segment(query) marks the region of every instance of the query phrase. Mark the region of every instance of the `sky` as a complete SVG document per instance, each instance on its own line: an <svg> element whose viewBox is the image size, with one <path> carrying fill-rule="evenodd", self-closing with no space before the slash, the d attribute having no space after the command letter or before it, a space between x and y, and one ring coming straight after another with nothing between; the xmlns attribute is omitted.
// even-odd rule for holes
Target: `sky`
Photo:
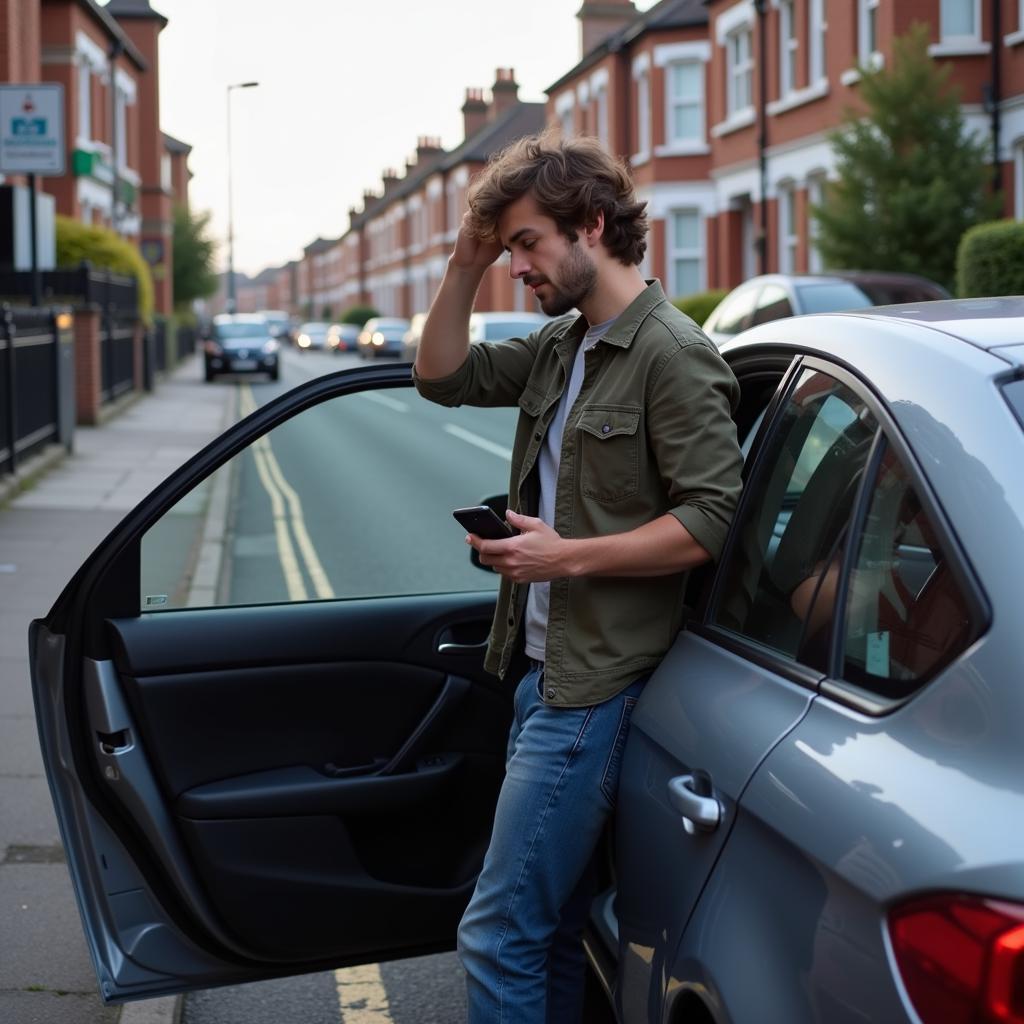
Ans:
<svg viewBox="0 0 1024 1024"><path fill-rule="evenodd" d="M151 5L169 20L160 37L161 128L192 146L190 200L194 209L212 212L210 235L220 242L219 265L226 265L228 169L226 117L228 84L256 80L258 88L231 91L231 154L236 270L251 274L300 256L302 247L318 236L337 237L348 228L348 208L361 205L364 189L379 190L382 170L391 166L403 171L420 135L438 136L447 150L463 141L461 108L467 87L491 87L498 67L514 67L521 100L544 101L544 90L580 60L578 0L260 0L151 0ZM656 0L636 0L637 10L647 10Z"/></svg>

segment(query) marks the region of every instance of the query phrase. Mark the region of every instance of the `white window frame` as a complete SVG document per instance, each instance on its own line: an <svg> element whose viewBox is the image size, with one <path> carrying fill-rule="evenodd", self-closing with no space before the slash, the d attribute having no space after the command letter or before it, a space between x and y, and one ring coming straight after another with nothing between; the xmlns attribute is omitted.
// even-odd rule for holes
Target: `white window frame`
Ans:
<svg viewBox="0 0 1024 1024"><path fill-rule="evenodd" d="M858 29L857 48L859 63L865 67L873 68L879 65L880 51L878 47L878 12L881 0L858 0ZM869 50L868 45L868 32L870 24L874 26L874 44Z"/></svg>
<svg viewBox="0 0 1024 1024"><path fill-rule="evenodd" d="M824 263L818 245L818 231L817 222L813 216L812 207L816 205L820 205L824 197L824 191L827 181L826 173L818 171L808 175L806 191L807 195L808 253L808 270L812 273L820 273L824 268Z"/></svg>
<svg viewBox="0 0 1024 1024"><path fill-rule="evenodd" d="M1024 137L1015 140L1012 147L1013 157L1014 199L1014 217L1018 220L1024 220Z"/></svg>
<svg viewBox="0 0 1024 1024"><path fill-rule="evenodd" d="M940 24L940 39L945 43L972 42L981 42L981 5L980 0L956 0L960 3L968 2L973 4L973 28L968 34L954 34L946 29L945 7L948 0L940 0L939 10Z"/></svg>
<svg viewBox="0 0 1024 1024"><path fill-rule="evenodd" d="M822 81L827 82L826 51L826 42L828 26L826 19L825 0L809 0L809 63L808 67L809 83L812 87Z"/></svg>
<svg viewBox="0 0 1024 1024"><path fill-rule="evenodd" d="M593 106L594 122L593 126L595 134L599 141L607 147L611 146L609 120L609 82L610 78L608 70L605 66L599 69L592 74L589 80L589 90Z"/></svg>
<svg viewBox="0 0 1024 1024"><path fill-rule="evenodd" d="M982 0L967 0L973 4L973 28L968 34L957 34L947 31L943 14L944 0L939 1L940 43L929 46L928 51L930 55L940 57L983 54L990 52L991 46L982 39ZM962 4L965 0L959 0Z"/></svg>
<svg viewBox="0 0 1024 1024"><path fill-rule="evenodd" d="M555 102L555 113L564 138L570 138L575 132L573 118L573 113L575 105L575 93L571 89L558 97Z"/></svg>
<svg viewBox="0 0 1024 1024"><path fill-rule="evenodd" d="M117 155L118 172L122 172L128 169L128 156L127 152L128 134L128 125L127 110L129 103L129 97L119 86L115 86L115 110L114 139Z"/></svg>
<svg viewBox="0 0 1024 1024"><path fill-rule="evenodd" d="M92 69L90 63L84 56L80 56L78 70L78 112L77 139L88 142L92 140L92 108L91 97Z"/></svg>
<svg viewBox="0 0 1024 1024"><path fill-rule="evenodd" d="M795 273L799 238L799 225L797 221L797 201L795 183L790 180L777 184L777 214L778 264L780 273L790 274Z"/></svg>
<svg viewBox="0 0 1024 1024"><path fill-rule="evenodd" d="M1024 43L1024 0L1018 0L1017 7L1018 21L1016 30L1008 34L1003 36L1003 42L1005 46L1010 47Z"/></svg>
<svg viewBox="0 0 1024 1024"><path fill-rule="evenodd" d="M727 121L731 121L754 109L753 85L754 62L753 51L753 32L750 26L745 25L726 35L726 103ZM747 53L743 61L739 62L734 52L734 46L745 37ZM737 86L742 80L746 80L746 102L741 105Z"/></svg>
<svg viewBox="0 0 1024 1024"><path fill-rule="evenodd" d="M676 274L676 260L689 260L697 262L698 274L697 292L706 289L705 244L706 226L702 210L698 207L677 207L668 211L666 216L667 262L667 277L670 283L672 298L683 297ZM680 245L676 237L676 228L675 217L680 214L691 214L696 218L698 243L697 247L685 247Z"/></svg>
<svg viewBox="0 0 1024 1024"><path fill-rule="evenodd" d="M631 161L635 166L650 159L651 148L650 55L645 53L634 60L632 68L632 77L636 84L637 106L636 114L637 136L637 150Z"/></svg>
<svg viewBox="0 0 1024 1024"><path fill-rule="evenodd" d="M787 97L796 91L797 67L799 56L799 42L796 26L795 0L777 0L779 18L779 98Z"/></svg>
<svg viewBox="0 0 1024 1024"><path fill-rule="evenodd" d="M665 66L665 107L666 113L665 136L665 148L676 150L697 146L705 148L705 125L704 120L705 98L705 65L702 60L674 60ZM672 92L674 68L687 66L697 67L700 86L696 98L681 99ZM699 116L697 132L692 135L678 137L673 134L675 121L674 114L675 110L681 107L696 108Z"/></svg>

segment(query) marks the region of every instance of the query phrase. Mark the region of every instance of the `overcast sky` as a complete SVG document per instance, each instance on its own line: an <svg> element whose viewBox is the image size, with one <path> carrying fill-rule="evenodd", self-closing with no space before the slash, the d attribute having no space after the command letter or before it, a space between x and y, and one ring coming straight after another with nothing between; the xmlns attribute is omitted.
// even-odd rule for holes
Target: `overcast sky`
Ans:
<svg viewBox="0 0 1024 1024"><path fill-rule="evenodd" d="M496 67L513 66L523 100L543 101L544 89L579 61L578 0L294 0L255 4L250 0L151 0L152 6L170 20L161 35L161 128L192 146L192 206L213 211L213 235L223 243L227 232L226 86L255 79L260 87L232 92L232 160L236 269L250 274L299 256L303 246L319 235L334 238L348 228L348 208L360 205L364 188L379 189L381 171L390 165L402 170L420 135L436 135L449 150L463 140L461 106L466 86L491 87ZM637 0L637 10L647 10L656 0Z"/></svg>

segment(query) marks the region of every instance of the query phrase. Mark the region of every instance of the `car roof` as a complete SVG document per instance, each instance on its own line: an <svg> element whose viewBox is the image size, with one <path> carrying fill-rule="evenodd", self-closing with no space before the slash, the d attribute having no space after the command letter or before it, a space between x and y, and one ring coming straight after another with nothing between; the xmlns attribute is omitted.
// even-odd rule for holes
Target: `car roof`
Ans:
<svg viewBox="0 0 1024 1024"><path fill-rule="evenodd" d="M871 310L855 310L840 315L857 316L915 322L964 341L986 351L997 348L1020 344L1024 339L1024 296L936 300L892 306L875 307Z"/></svg>
<svg viewBox="0 0 1024 1024"><path fill-rule="evenodd" d="M542 314L530 311L487 311L485 312L475 312L471 314L471 318L476 318L482 321L487 322L494 320L503 320L546 321L548 318Z"/></svg>
<svg viewBox="0 0 1024 1024"><path fill-rule="evenodd" d="M1024 341L1024 296L1001 296L994 298L966 299L941 299L890 306L869 306L865 308L785 317L741 332L722 345L722 351L734 351L747 346L768 343L788 345L787 335L793 335L795 344L805 345L807 337L803 324L816 324L815 333L821 336L823 343L812 346L827 352L829 348L827 333L821 335L822 318L826 318L845 329L847 323L867 320L897 328L901 325L912 326L926 331L927 335L919 335L928 346L927 334L935 332L985 351L1019 345Z"/></svg>

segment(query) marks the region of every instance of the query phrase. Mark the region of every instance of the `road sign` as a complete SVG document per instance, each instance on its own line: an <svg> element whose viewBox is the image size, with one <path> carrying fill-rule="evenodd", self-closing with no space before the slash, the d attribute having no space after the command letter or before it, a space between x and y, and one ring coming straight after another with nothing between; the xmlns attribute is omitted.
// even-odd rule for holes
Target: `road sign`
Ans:
<svg viewBox="0 0 1024 1024"><path fill-rule="evenodd" d="M65 171L64 100L63 85L56 83L41 84L16 84L0 86L0 174L16 174L62 175Z"/></svg>

